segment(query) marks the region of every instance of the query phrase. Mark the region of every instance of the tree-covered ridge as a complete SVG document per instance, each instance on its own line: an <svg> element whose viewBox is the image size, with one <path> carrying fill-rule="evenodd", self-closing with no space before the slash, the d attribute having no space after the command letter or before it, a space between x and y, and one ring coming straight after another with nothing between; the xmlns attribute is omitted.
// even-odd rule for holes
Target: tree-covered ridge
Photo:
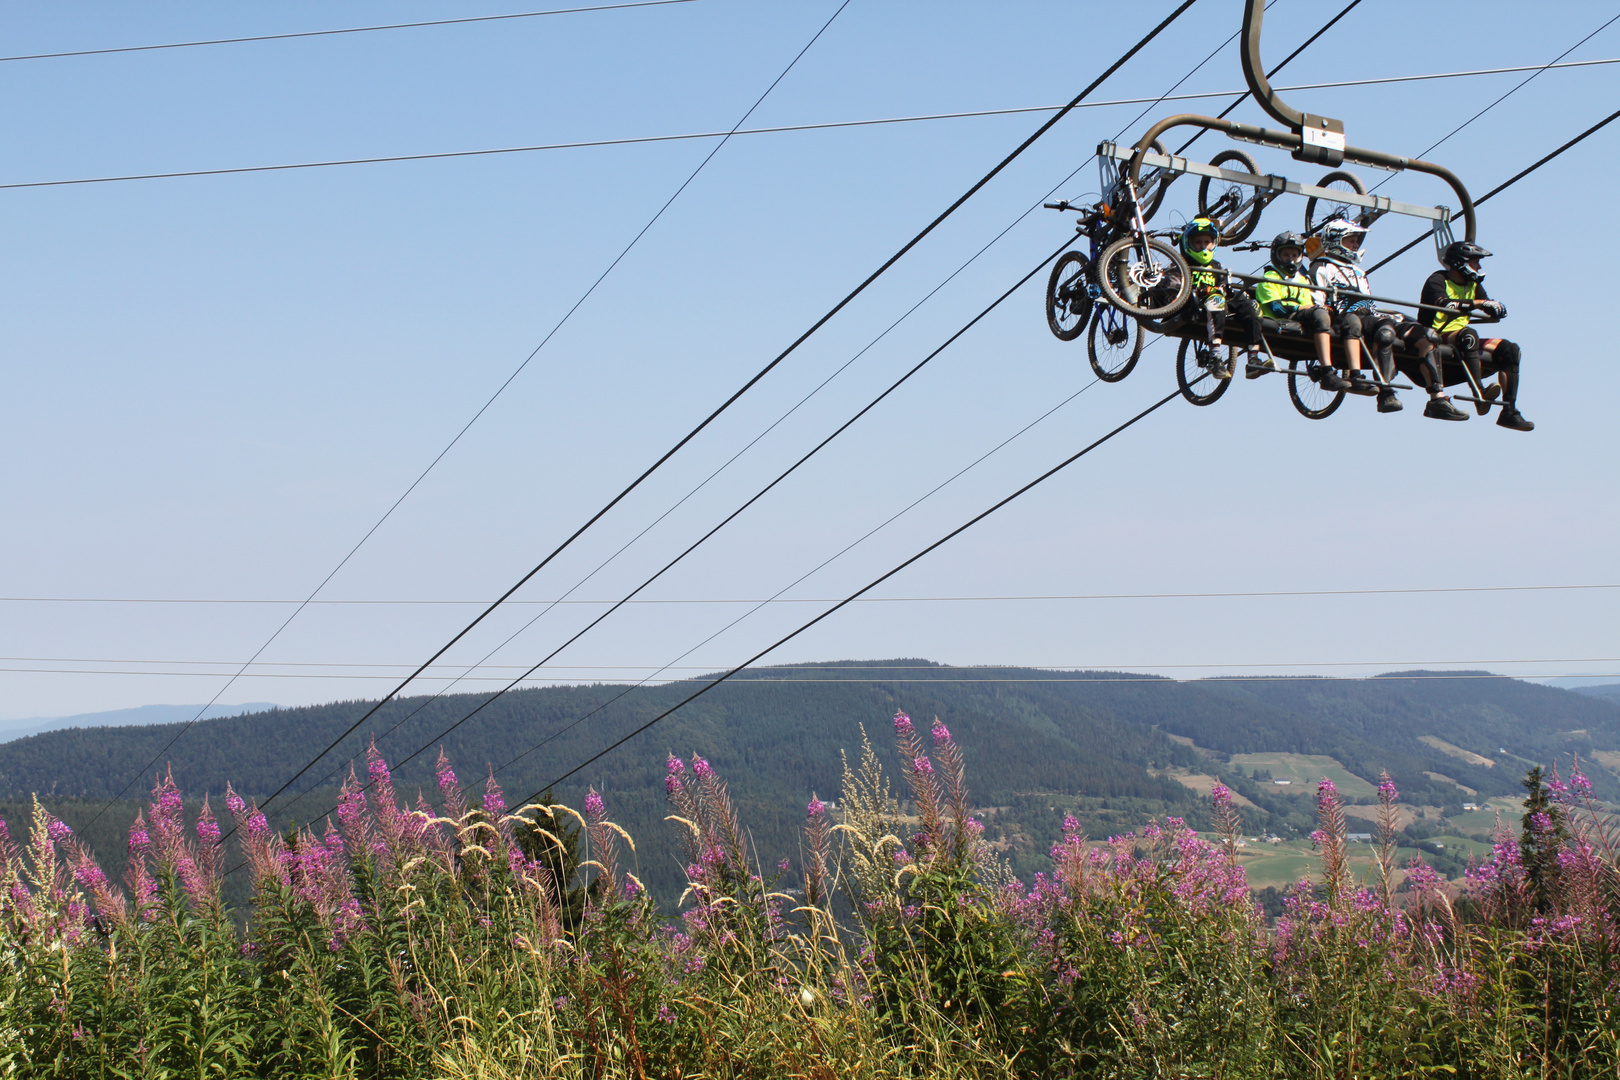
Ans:
<svg viewBox="0 0 1620 1080"><path fill-rule="evenodd" d="M639 836L666 835L659 757L698 748L732 779L732 797L745 810L759 845L773 860L792 853L798 821L783 808L838 789L840 753L860 746L860 726L882 725L899 708L945 721L975 761L974 795L979 804L1006 809L987 820L1021 871L1032 873L1071 812L1097 835L1130 828L1156 813L1193 814L1193 793L1165 770L1223 772L1225 755L1271 751L1331 756L1369 782L1387 769L1411 802L1460 808L1464 792L1429 773L1450 777L1486 797L1518 795L1517 779L1533 763L1568 765L1570 752L1620 750L1620 708L1596 698L1495 677L1336 679L1179 681L1113 672L1063 673L1020 668L952 668L914 659L791 666L747 672L720 686L556 791L558 799L577 805L587 785L616 792L619 820ZM453 759L501 764L550 737L555 741L500 772L502 785L519 796L539 790L577 763L688 695L701 679L631 691L600 685L525 690L505 695L441 742ZM163 761L188 791L220 797L228 781L245 796L264 796L370 707L367 701L352 701L200 722L173 745ZM86 800L51 804L71 822L84 821L177 733L176 726L60 730L0 745L0 796ZM477 706L481 694L392 702L315 770L269 810L277 826L323 819L350 760L362 757L373 736L385 756L398 762ZM1311 817L1299 796L1228 776L1225 780L1257 806L1249 826L1304 837ZM402 791L434 790L433 750L395 769ZM1501 761L1493 768L1475 767L1417 740L1425 735ZM649 884L661 893L679 888L678 865L647 866ZM1586 766L1601 797L1615 798L1620 784L1601 764ZM107 814L114 830L127 826L133 807ZM602 710L570 731L563 728L595 708Z"/></svg>

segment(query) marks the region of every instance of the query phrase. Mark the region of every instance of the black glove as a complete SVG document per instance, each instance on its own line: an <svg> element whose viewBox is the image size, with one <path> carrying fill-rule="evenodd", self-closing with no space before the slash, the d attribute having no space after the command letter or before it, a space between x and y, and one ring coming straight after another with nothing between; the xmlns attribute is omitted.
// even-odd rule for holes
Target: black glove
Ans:
<svg viewBox="0 0 1620 1080"><path fill-rule="evenodd" d="M1479 308L1488 315L1497 319L1505 318L1507 314L1507 310L1504 304L1498 301L1488 299L1479 302Z"/></svg>

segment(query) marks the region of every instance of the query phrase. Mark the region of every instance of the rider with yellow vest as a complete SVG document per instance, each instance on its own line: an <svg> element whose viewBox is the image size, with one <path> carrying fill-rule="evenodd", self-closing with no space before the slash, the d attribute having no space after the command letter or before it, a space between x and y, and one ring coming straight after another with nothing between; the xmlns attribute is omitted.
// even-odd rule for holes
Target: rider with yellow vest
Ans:
<svg viewBox="0 0 1620 1080"><path fill-rule="evenodd" d="M1420 317L1455 351L1459 359L1468 366L1477 381L1483 382L1483 362L1488 360L1498 375L1498 384L1481 390L1484 398L1493 400L1499 395L1505 399L1497 425L1520 431L1531 431L1535 426L1516 409L1520 356L1518 344L1498 338L1482 340L1470 324L1469 311L1477 309L1497 319L1506 317L1506 306L1488 297L1482 285L1484 277L1479 260L1492 254L1473 242L1457 241L1448 245L1441 256L1444 269L1431 274L1422 288ZM1487 413L1490 404L1475 403L1479 414Z"/></svg>
<svg viewBox="0 0 1620 1080"><path fill-rule="evenodd" d="M1335 372L1332 363L1332 311L1322 305L1303 271L1304 239L1297 233L1285 231L1274 238L1270 247L1270 262L1264 269L1255 289L1255 298L1262 316L1280 322L1292 322L1303 332L1314 337L1319 362L1309 370L1310 378L1329 391L1348 390L1352 384ZM1272 367L1268 359L1266 363L1250 365L1250 377L1256 377L1262 370Z"/></svg>

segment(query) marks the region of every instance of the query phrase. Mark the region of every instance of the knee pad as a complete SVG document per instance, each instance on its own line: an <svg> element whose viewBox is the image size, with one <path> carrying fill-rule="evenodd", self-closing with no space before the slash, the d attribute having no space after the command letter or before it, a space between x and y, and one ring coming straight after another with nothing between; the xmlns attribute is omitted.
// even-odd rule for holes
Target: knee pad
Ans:
<svg viewBox="0 0 1620 1080"><path fill-rule="evenodd" d="M1459 331L1453 341L1454 346L1461 354L1472 354L1478 352L1480 345L1480 338L1472 326L1466 326Z"/></svg>
<svg viewBox="0 0 1620 1080"><path fill-rule="evenodd" d="M1492 354L1495 366L1499 371L1518 372L1521 354L1520 348L1516 343L1509 341L1502 341L1497 345Z"/></svg>
<svg viewBox="0 0 1620 1080"><path fill-rule="evenodd" d="M1332 327L1328 312L1321 308L1312 308L1306 321L1307 327L1312 333L1331 333Z"/></svg>
<svg viewBox="0 0 1620 1080"><path fill-rule="evenodd" d="M1393 327L1387 323L1378 326L1375 337L1376 341L1379 346L1392 346L1396 340L1396 333Z"/></svg>

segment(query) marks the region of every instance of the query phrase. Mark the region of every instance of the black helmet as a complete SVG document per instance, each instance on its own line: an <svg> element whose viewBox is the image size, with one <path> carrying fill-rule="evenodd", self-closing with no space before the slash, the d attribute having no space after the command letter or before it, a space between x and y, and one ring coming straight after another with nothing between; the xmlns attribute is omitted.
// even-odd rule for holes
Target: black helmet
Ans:
<svg viewBox="0 0 1620 1080"><path fill-rule="evenodd" d="M1270 257L1272 265L1281 271L1291 274L1297 273L1303 260L1305 241L1303 237L1292 231L1285 231L1275 236L1270 247ZM1285 261L1281 258L1280 251L1289 247L1296 248L1300 254L1293 259Z"/></svg>
<svg viewBox="0 0 1620 1080"><path fill-rule="evenodd" d="M1460 272L1471 281L1477 282L1484 280L1485 274L1468 266L1468 259L1480 259L1491 256L1491 252L1470 241L1454 241L1443 250L1441 261L1447 269Z"/></svg>

